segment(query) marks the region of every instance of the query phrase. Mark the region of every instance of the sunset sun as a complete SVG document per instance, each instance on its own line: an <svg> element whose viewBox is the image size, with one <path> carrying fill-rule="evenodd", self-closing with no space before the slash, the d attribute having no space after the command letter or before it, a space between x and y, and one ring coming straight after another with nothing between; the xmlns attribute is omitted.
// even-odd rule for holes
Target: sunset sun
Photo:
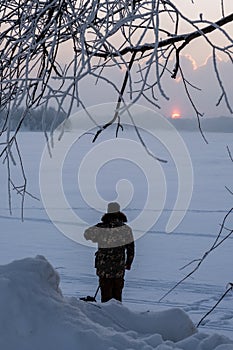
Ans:
<svg viewBox="0 0 233 350"><path fill-rule="evenodd" d="M181 117L181 115L179 111L174 111L171 116L172 119L180 119Z"/></svg>

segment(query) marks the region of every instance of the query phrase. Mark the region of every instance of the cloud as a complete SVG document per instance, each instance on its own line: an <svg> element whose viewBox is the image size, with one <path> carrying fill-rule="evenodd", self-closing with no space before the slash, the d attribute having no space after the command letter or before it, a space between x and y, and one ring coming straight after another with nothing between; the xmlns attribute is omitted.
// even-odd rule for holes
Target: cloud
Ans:
<svg viewBox="0 0 233 350"><path fill-rule="evenodd" d="M196 107L200 113L204 113L204 115L213 117L220 116L229 116L230 113L223 98L219 106L216 105L222 93L216 74L213 67L212 57L209 57L203 65L198 66L194 59L189 54L181 57L182 70L188 82L198 88L198 90L187 84L188 90ZM195 112L185 92L184 86L180 77L174 80L167 76L164 82L164 86L170 98L169 102L161 101L163 112L170 116L174 108L179 108L179 109L184 117L191 117L195 116ZM217 60L217 64L219 71L221 83L223 83L227 93L229 103L233 106L233 92L231 86L231 79L228 78L233 74L232 62L228 61L224 61L218 58ZM171 62L171 66L174 66L174 62Z"/></svg>
<svg viewBox="0 0 233 350"><path fill-rule="evenodd" d="M213 66L212 57L208 57L204 64L198 65L194 58L189 53L181 57L182 70L187 80L187 88L198 111L208 117L230 116L231 115L223 98L219 106L215 106L222 93ZM168 101L161 96L158 91L154 93L158 99L158 103L161 107L160 112L166 116L170 117L177 110L184 118L196 117L194 108L189 100L180 76L176 79L171 79L171 73L167 72L161 83L165 92L169 97ZM118 94L114 89L113 85L107 83L106 80L97 79L88 75L79 85L79 93L81 98L87 107L99 104L111 102L116 102L118 98ZM233 106L233 96L232 83L229 77L233 77L233 66L231 62L222 60L218 58L217 63L220 74L220 78L226 89L229 103ZM105 77L116 85L120 91L124 76L124 72L118 67L112 67L104 71ZM154 109L153 105L149 104L143 97L136 102ZM173 70L175 62L170 60L169 66L170 70ZM133 89L138 90L141 85L134 82ZM154 80L154 69L153 66L150 81ZM134 81L138 81L139 77L134 74ZM129 96L126 92L125 99L129 101ZM195 85L198 89L193 88ZM151 92L147 92L149 96Z"/></svg>

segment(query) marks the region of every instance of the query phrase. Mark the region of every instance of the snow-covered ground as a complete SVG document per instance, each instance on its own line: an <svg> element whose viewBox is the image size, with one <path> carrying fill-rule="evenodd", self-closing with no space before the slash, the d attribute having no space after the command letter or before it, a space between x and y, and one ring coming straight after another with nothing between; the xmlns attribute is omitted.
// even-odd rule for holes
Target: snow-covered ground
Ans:
<svg viewBox="0 0 233 350"><path fill-rule="evenodd" d="M175 349L233 349L233 342L228 346L224 335L233 340L233 311L232 307L233 296L231 291L205 320L196 333L192 335L193 326L211 309L226 290L227 282L233 282L232 257L233 241L231 237L206 258L199 270L167 296L159 303L160 298L196 265L192 265L183 270L179 269L194 259L200 258L213 243L219 231L221 223L228 210L232 207L232 195L225 189L225 185L232 190L232 164L226 150L227 144L232 150L232 136L228 134L208 134L209 144L205 144L198 133L182 133L184 139L189 149L194 169L194 189L191 204L181 224L170 234L165 234L164 230L175 201L176 183L176 174L170 162L165 168L168 191L164 210L153 228L136 242L136 255L132 270L126 273L123 306L114 301L106 305L96 304L89 304L79 301L80 297L94 294L98 283L93 265L93 259L95 248L82 245L68 239L52 224L44 209L42 202L27 198L24 209L24 223L20 218L20 201L17 194L13 194L13 215L9 215L6 179L2 164L0 173L1 187L0 221L1 227L0 243L1 247L0 264L8 264L14 260L43 255L60 275L60 286L63 296L57 290L57 278L51 266L41 258L19 261L1 268L1 313L1 349L25 349L49 348L57 333L57 349L64 349L64 343L69 344L69 349L77 348L78 343L80 349L157 349L162 350ZM29 191L40 198L39 181L39 166L44 144L43 135L36 133L25 133L20 135L20 140L25 168L29 181ZM80 155L77 151L76 165L72 159L67 161L64 177L66 194L72 206L89 224L95 223L102 214L89 209L84 205L77 190L77 171ZM141 174L132 176L136 190L135 196L125 212L130 219L137 214L141 206ZM113 200L110 189L113 185L109 178L108 172L103 172L103 179L97 179L100 186L100 193L108 200ZM87 140L84 138L79 148L81 155L85 154ZM172 337L173 331L181 339L191 336L185 340L173 343L176 339ZM232 227L232 216L226 223L227 229ZM76 227L82 233L85 227ZM168 332L163 340L160 335Z"/></svg>
<svg viewBox="0 0 233 350"><path fill-rule="evenodd" d="M119 302L111 301L105 304L86 303L73 297L68 298L63 296L59 288L59 275L42 255L35 258L28 258L16 261L0 268L0 286L1 290L0 299L1 312L0 317L0 343L1 349L19 349L26 350L53 349L62 350L67 349L71 350L78 349L96 349L100 350L111 349L165 350L174 349L226 349L233 350L233 341L217 334L211 336L198 332L186 313L179 308L174 308L159 312L139 312L131 311Z"/></svg>

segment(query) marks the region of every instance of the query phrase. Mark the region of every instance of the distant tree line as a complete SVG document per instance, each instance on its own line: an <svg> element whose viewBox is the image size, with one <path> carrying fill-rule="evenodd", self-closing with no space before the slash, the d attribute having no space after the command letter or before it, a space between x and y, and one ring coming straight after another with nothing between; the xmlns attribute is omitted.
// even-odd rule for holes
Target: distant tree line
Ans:
<svg viewBox="0 0 233 350"><path fill-rule="evenodd" d="M27 114L23 119L23 121L20 130L25 131L52 131L56 129L65 119L65 113L58 112L52 107L48 107L50 108L46 109L40 108L31 110ZM10 122L10 130L15 131L19 124L24 112L24 108L20 108L13 113ZM7 112L4 110L0 112L0 131L4 126L4 124L7 118Z"/></svg>
<svg viewBox="0 0 233 350"><path fill-rule="evenodd" d="M229 133L233 133L233 118L229 117L221 116L223 117L215 117L203 118L201 121L201 127L204 132L216 132ZM193 131L197 131L198 130L198 126L196 121L195 118L190 119L186 118L183 118L179 119L169 119L170 122L179 130Z"/></svg>

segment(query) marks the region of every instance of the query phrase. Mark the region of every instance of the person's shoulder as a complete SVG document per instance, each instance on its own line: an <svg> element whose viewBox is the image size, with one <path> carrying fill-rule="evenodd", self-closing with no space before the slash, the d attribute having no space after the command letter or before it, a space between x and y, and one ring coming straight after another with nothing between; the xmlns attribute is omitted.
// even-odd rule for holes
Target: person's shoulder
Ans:
<svg viewBox="0 0 233 350"><path fill-rule="evenodd" d="M118 228L120 229L120 230L124 236L125 237L129 237L126 239L132 241L133 239L133 234L132 230L130 226L126 224L124 224Z"/></svg>
<svg viewBox="0 0 233 350"><path fill-rule="evenodd" d="M97 223L94 227L99 228L105 228L106 226L107 225L103 222L101 222Z"/></svg>
<svg viewBox="0 0 233 350"><path fill-rule="evenodd" d="M127 218L125 214L121 212L115 212L113 213L106 213L102 216L101 220L103 223L110 224L114 223L119 225L119 223L122 224L126 222L127 222Z"/></svg>
<svg viewBox="0 0 233 350"><path fill-rule="evenodd" d="M89 227L85 230L85 232L89 232L94 233L92 232L98 231L98 229L102 227L101 224L102 223L98 223L94 225Z"/></svg>
<svg viewBox="0 0 233 350"><path fill-rule="evenodd" d="M128 225L125 224L124 227L125 225L125 233L127 234L128 238L130 241L134 241L134 238L132 228Z"/></svg>
<svg viewBox="0 0 233 350"><path fill-rule="evenodd" d="M132 231L132 229L129 225L124 223L124 226L127 230Z"/></svg>

